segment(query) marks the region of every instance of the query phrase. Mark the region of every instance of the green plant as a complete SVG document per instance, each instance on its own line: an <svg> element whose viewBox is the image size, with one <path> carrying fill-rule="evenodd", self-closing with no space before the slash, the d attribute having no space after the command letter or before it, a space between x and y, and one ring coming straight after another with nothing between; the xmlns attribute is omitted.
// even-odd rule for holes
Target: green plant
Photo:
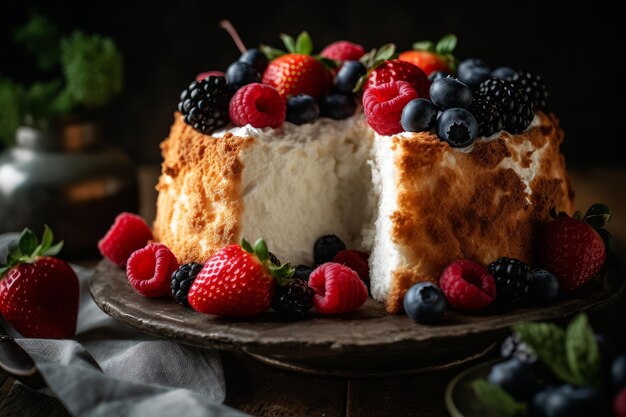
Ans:
<svg viewBox="0 0 626 417"><path fill-rule="evenodd" d="M34 81L28 85L22 85L0 75L0 141L11 144L17 127L22 124L39 127L49 127L53 121L63 115L79 113L103 107L123 90L123 60L120 52L112 38L99 35L88 35L76 30L70 36L62 36L56 25L43 16L35 15L27 24L15 32L14 40L35 56L38 67L46 77L46 81Z"/></svg>

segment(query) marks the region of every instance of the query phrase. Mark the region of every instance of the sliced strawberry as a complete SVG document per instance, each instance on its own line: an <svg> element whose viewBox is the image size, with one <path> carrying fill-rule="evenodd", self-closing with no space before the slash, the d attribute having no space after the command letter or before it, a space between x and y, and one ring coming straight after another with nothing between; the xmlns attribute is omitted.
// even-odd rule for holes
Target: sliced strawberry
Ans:
<svg viewBox="0 0 626 417"><path fill-rule="evenodd" d="M231 245L221 250L209 259L194 281L189 291L188 298L189 304L197 311L208 314L232 317L258 315L269 309L277 279L282 282L293 275L294 270L288 263L281 266L273 265L270 259L270 254L264 241L260 238L255 244L254 248L244 240L241 245Z"/></svg>
<svg viewBox="0 0 626 417"><path fill-rule="evenodd" d="M7 265L0 269L0 310L4 318L23 336L38 338L72 338L75 334L79 301L79 287L77 275L67 263L54 257L62 249L62 242L52 246L53 235L51 230L46 226L40 243L34 233L28 229L24 230L17 246L10 251Z"/></svg>

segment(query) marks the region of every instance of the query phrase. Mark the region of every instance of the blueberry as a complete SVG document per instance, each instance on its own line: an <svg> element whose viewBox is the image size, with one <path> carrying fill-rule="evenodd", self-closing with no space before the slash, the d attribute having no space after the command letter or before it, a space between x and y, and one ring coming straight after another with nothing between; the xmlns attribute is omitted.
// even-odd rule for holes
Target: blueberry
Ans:
<svg viewBox="0 0 626 417"><path fill-rule="evenodd" d="M517 74L517 72L513 69L509 67L504 66L500 67L499 67L492 71L491 76L493 78L495 78L510 81L512 80L513 76Z"/></svg>
<svg viewBox="0 0 626 417"><path fill-rule="evenodd" d="M520 361L514 358L497 364L492 367L488 376L488 381L500 387L505 390L518 401L525 401L531 398L539 389L539 383L533 372L531 365Z"/></svg>
<svg viewBox="0 0 626 417"><path fill-rule="evenodd" d="M489 68L481 67L472 67L463 72L464 73L458 72L458 79L467 85L474 90L478 89L481 83L491 78L491 73Z"/></svg>
<svg viewBox="0 0 626 417"><path fill-rule="evenodd" d="M253 67L259 74L263 73L268 64L268 59L259 49L255 48L250 48L240 56L239 61L247 64Z"/></svg>
<svg viewBox="0 0 626 417"><path fill-rule="evenodd" d="M260 82L260 76L258 72L250 65L243 62L238 61L231 64L228 68L226 72L226 78L229 84L238 88L251 83Z"/></svg>
<svg viewBox="0 0 626 417"><path fill-rule="evenodd" d="M556 298L559 292L559 282L555 275L543 269L534 269L530 275L528 292L526 296L526 300L534 304L544 304Z"/></svg>
<svg viewBox="0 0 626 417"><path fill-rule="evenodd" d="M436 122L438 111L437 107L429 100L420 98L411 101L403 108L401 119L401 124L404 130L408 132L415 132L426 131L433 127Z"/></svg>
<svg viewBox="0 0 626 417"><path fill-rule="evenodd" d="M352 95L340 94L331 94L321 99L320 104L320 116L327 117L337 120L345 119L353 115L356 111L357 106L354 98Z"/></svg>
<svg viewBox="0 0 626 417"><path fill-rule="evenodd" d="M300 125L313 122L319 117L320 111L319 105L313 97L303 94L288 98L287 105L286 120L295 124Z"/></svg>
<svg viewBox="0 0 626 417"><path fill-rule="evenodd" d="M612 384L614 389L620 390L626 387L626 355L622 355L615 358L611 366L611 378Z"/></svg>
<svg viewBox="0 0 626 417"><path fill-rule="evenodd" d="M408 316L419 323L426 324L431 324L437 322L445 312L447 304L443 291L437 286L428 282L422 282L412 286L406 293L403 301L404 309Z"/></svg>
<svg viewBox="0 0 626 417"><path fill-rule="evenodd" d="M312 273L313 269L310 267L306 265L299 265L294 268L295 269L294 273L293 278L301 279L308 282L310 274Z"/></svg>
<svg viewBox="0 0 626 417"><path fill-rule="evenodd" d="M316 265L319 265L327 262L331 262L338 252L342 250L346 249L346 245L340 238L335 235L326 235L321 237L315 242L314 247L314 261Z"/></svg>
<svg viewBox="0 0 626 417"><path fill-rule="evenodd" d="M481 59L475 58L469 58L460 62L458 68L457 72L460 73L458 74L463 73L468 70L476 67L489 68L487 64L483 61Z"/></svg>
<svg viewBox="0 0 626 417"><path fill-rule="evenodd" d="M431 83L439 79L441 79L446 78L450 76L450 74L442 71L433 71L435 72L431 72L428 76L428 78L431 82Z"/></svg>
<svg viewBox="0 0 626 417"><path fill-rule="evenodd" d="M337 73L335 79L335 89L339 92L347 94L352 94L355 87L360 77L366 74L367 71L364 65L357 61L345 61Z"/></svg>
<svg viewBox="0 0 626 417"><path fill-rule="evenodd" d="M505 359L514 358L522 362L530 364L536 363L538 358L532 348L522 341L517 333L513 333L504 340L500 349L501 356Z"/></svg>
<svg viewBox="0 0 626 417"><path fill-rule="evenodd" d="M443 78L433 82L430 88L430 98L434 104L443 110L456 107L461 108L466 108L471 104L473 97L471 89L465 84L460 81L453 78Z"/></svg>
<svg viewBox="0 0 626 417"><path fill-rule="evenodd" d="M557 387L550 386L538 392L534 395L530 404L530 415L536 417L546 417L545 413L548 400L556 388Z"/></svg>
<svg viewBox="0 0 626 417"><path fill-rule="evenodd" d="M465 109L457 108L452 108L441 113L437 121L437 129L439 138L446 141L452 147L460 148L468 146L473 142L477 135L478 127L477 121L473 115Z"/></svg>
<svg viewBox="0 0 626 417"><path fill-rule="evenodd" d="M563 385L563 386L550 390L540 401L544 407L543 414L546 417L587 417L591 416L598 417L608 417L610 413L608 401L597 388L582 386Z"/></svg>

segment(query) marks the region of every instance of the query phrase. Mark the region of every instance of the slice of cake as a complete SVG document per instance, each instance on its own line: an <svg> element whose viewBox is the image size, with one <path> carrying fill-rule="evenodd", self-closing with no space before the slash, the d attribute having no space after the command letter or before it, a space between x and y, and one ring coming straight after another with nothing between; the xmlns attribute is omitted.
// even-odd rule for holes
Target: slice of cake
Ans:
<svg viewBox="0 0 626 417"><path fill-rule="evenodd" d="M461 81L474 75L470 71L487 72L476 62L459 68L459 80L435 74L432 84L421 69L409 62L390 59L394 48L381 50L362 58L367 67L385 61L367 73L364 65L351 60L335 73L326 69L306 51L292 51L294 45L307 46L306 39L288 43L289 53L269 62L261 84L236 71L248 64L254 69L265 64L260 53L247 53L226 73L240 85L227 84L225 78L213 75L195 82L183 92L169 137L162 143L163 165L153 234L171 249L181 262L202 262L227 244L263 237L280 261L309 265L313 264L313 245L321 235L336 234L351 248L370 252L371 294L392 313L400 312L405 291L418 281L437 281L444 267L457 259L469 259L485 265L503 256L533 263L532 247L537 228L548 219L550 207L571 212L573 196L560 150L563 135L556 118L541 111L545 106L545 88L538 78L516 71L510 80L490 79L471 87ZM352 93L359 76L365 74L363 98Z"/></svg>

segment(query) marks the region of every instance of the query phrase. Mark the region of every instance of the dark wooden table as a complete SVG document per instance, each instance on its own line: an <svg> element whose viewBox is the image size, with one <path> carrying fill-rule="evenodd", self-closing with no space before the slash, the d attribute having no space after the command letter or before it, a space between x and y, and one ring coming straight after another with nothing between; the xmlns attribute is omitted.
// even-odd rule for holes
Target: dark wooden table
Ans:
<svg viewBox="0 0 626 417"><path fill-rule="evenodd" d="M448 416L444 404L444 390L451 377L473 364L469 363L449 370L412 376L358 379L309 376L275 368L261 363L243 353L223 352L223 358L227 387L226 404L256 416L308 416L341 417L406 416L441 417ZM584 170L571 170L577 194L576 207L583 209L596 202L607 203L615 215L607 227L620 242L626 242L626 195L623 191L626 185L626 169L602 167ZM9 416L39 417L44 416L68 416L62 405L54 398L37 398L26 388L0 374L0 417ZM595 330L607 335L618 343L622 348L626 348L626 334L623 323L614 317L626 317L626 297L623 297L609 309L593 314L592 320ZM153 187L159 168L148 167L141 170L140 177L142 184L142 213L147 220L153 218L155 195ZM619 248L623 254L625 247ZM496 356L495 350L490 356Z"/></svg>

